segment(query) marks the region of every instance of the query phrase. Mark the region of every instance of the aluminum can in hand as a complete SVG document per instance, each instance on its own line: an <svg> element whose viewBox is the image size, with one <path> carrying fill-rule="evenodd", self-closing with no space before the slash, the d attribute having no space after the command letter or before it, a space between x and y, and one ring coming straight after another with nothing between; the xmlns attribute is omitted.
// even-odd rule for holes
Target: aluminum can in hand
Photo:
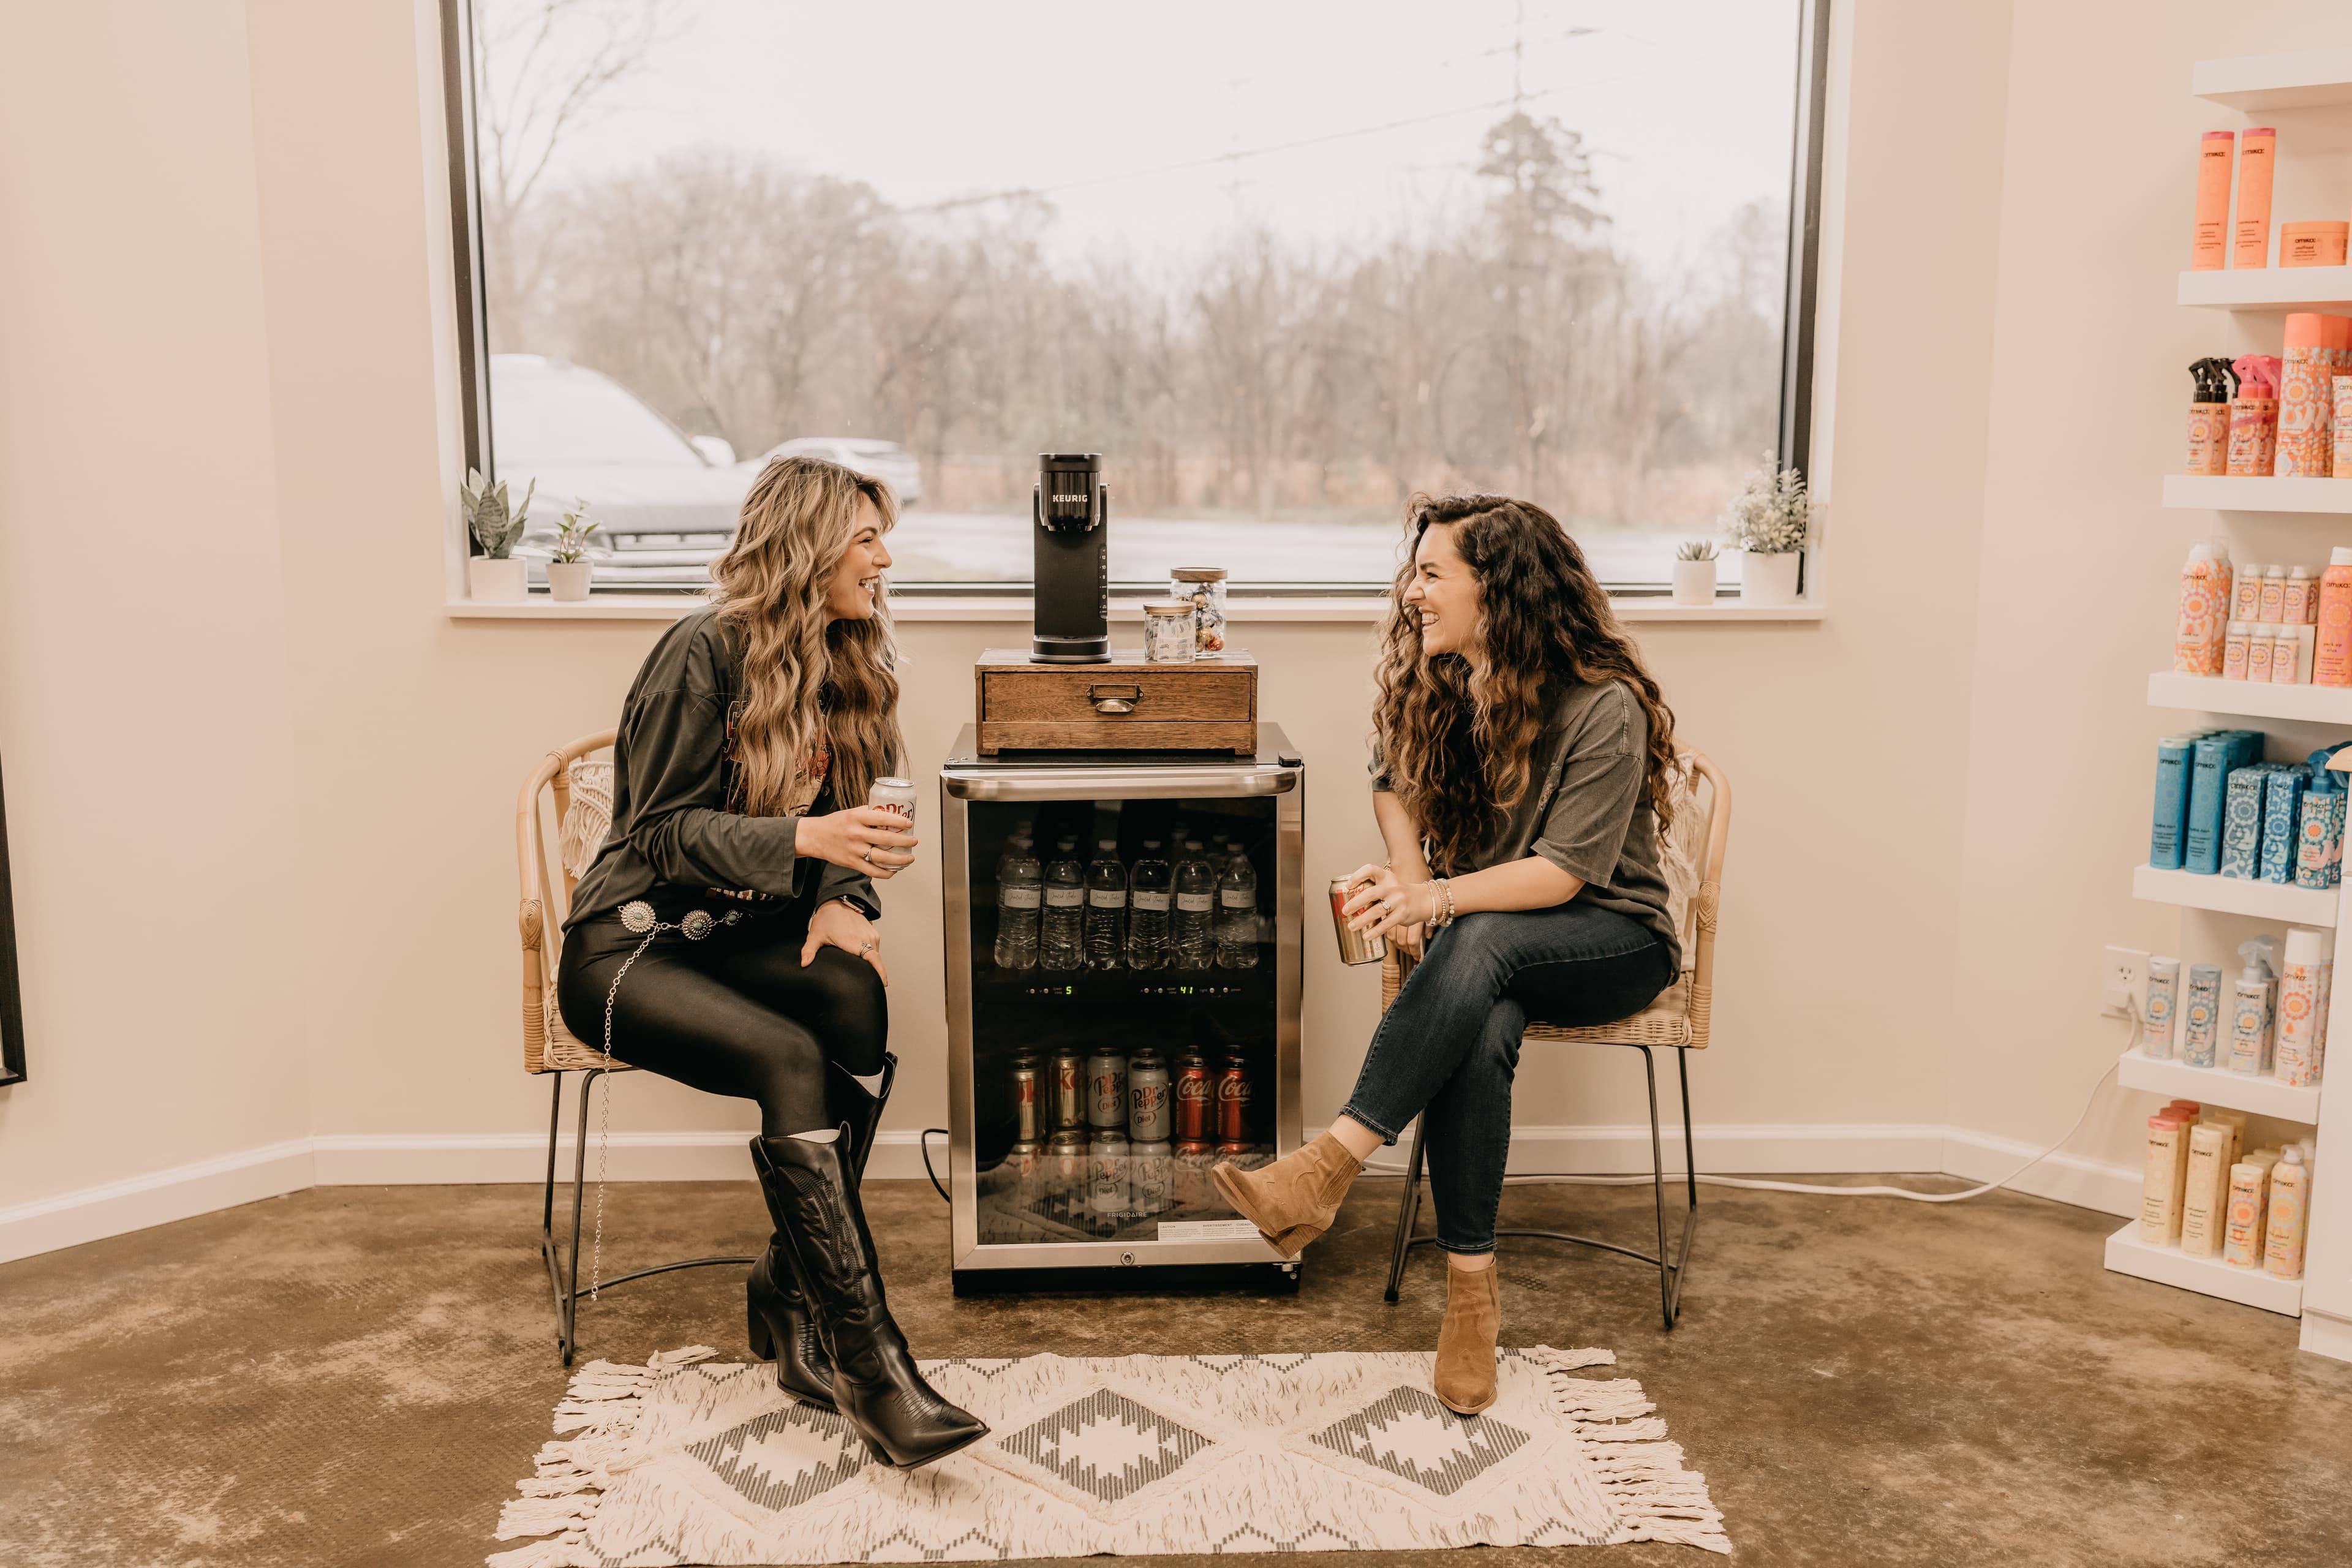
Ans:
<svg viewBox="0 0 2352 1568"><path fill-rule="evenodd" d="M1386 957L1387 946L1384 937L1352 929L1343 908L1355 889L1351 878L1332 878L1329 886L1330 902L1340 957L1344 964L1356 965L1378 962Z"/></svg>
<svg viewBox="0 0 2352 1568"><path fill-rule="evenodd" d="M906 778L887 777L876 779L870 786L867 803L869 806L892 811L905 817L910 828L915 820L917 810L917 793L911 781Z"/></svg>

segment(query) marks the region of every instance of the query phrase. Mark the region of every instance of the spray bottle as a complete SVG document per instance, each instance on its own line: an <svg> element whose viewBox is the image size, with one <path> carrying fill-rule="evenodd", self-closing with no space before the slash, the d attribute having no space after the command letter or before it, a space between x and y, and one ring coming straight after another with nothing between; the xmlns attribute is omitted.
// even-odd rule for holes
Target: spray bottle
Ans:
<svg viewBox="0 0 2352 1568"><path fill-rule="evenodd" d="M2215 356L2196 360L2189 368L2193 382L2192 401L2189 411L2187 460L2184 473L2190 475L2219 476L2226 474L2231 401L2235 395L2236 380L2228 362Z"/></svg>
<svg viewBox="0 0 2352 1568"><path fill-rule="evenodd" d="M2288 931L2278 996L2273 1074L2280 1081L2298 1087L2316 1086L2321 1079L2332 975L2328 934L2299 926Z"/></svg>
<svg viewBox="0 0 2352 1568"><path fill-rule="evenodd" d="M2283 362L2275 355L2244 355L2232 363L2239 379L2239 390L2230 405L2231 420L2226 471L2231 477L2270 477L2273 472L2276 444L2278 405L2275 395Z"/></svg>
<svg viewBox="0 0 2352 1568"><path fill-rule="evenodd" d="M2232 1072L2249 1076L2267 1075L2271 1068L2273 1003L2279 938L2266 934L2249 939L2237 948L2244 966L2234 985L2231 1007L2231 1036L2227 1065Z"/></svg>
<svg viewBox="0 0 2352 1568"><path fill-rule="evenodd" d="M2297 1144L2284 1149L2270 1173L2263 1260L2266 1271L2275 1277L2298 1279L2303 1274L2311 1175L2304 1150Z"/></svg>
<svg viewBox="0 0 2352 1568"><path fill-rule="evenodd" d="M2352 547L2336 546L2331 549L2329 564L2320 578L2316 640L2312 683L2318 686L2352 687Z"/></svg>
<svg viewBox="0 0 2352 1568"><path fill-rule="evenodd" d="M2174 670L2199 675L2220 675L2222 671L2232 587L2232 569L2225 543L2210 541L2194 543L2182 571L2178 606ZM2347 570L2347 627L2352 627L2352 570Z"/></svg>

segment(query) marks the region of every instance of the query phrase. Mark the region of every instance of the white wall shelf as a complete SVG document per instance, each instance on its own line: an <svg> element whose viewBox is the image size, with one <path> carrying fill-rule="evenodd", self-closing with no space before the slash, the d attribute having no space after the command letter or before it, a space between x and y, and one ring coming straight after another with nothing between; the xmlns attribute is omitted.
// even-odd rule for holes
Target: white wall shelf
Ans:
<svg viewBox="0 0 2352 1568"><path fill-rule="evenodd" d="M2137 1219L2111 1236L2105 1245L2105 1268L2114 1271L2293 1317L2301 1316L2303 1280L2280 1279L2263 1270L2237 1268L2215 1258L2192 1258L2176 1247L2156 1247L2146 1245L2139 1238Z"/></svg>
<svg viewBox="0 0 2352 1568"><path fill-rule="evenodd" d="M2155 868L2143 863L2133 872L2133 895L2139 899L2325 929L2336 926L2339 901L2338 891Z"/></svg>
<svg viewBox="0 0 2352 1568"><path fill-rule="evenodd" d="M2168 671L2149 675L2147 699L2150 707L2185 710L2227 715L2338 724L2352 730L2352 688L2253 682Z"/></svg>
<svg viewBox="0 0 2352 1568"><path fill-rule="evenodd" d="M2352 479L2167 475L2163 481L2163 504L2166 508L2253 511L2352 514Z"/></svg>
<svg viewBox="0 0 2352 1568"><path fill-rule="evenodd" d="M2352 48L2339 47L2299 50L2278 54L2199 61L2193 68L2191 92L2196 96L2249 113L2352 103Z"/></svg>
<svg viewBox="0 0 2352 1568"><path fill-rule="evenodd" d="M2135 1047L2120 1054L2117 1081L2124 1087L2282 1119L2307 1125L2316 1125L2322 1091L2319 1087L2296 1087L2269 1077L2254 1077L2235 1073L2221 1068L2194 1068L2176 1059L2152 1058Z"/></svg>
<svg viewBox="0 0 2352 1568"><path fill-rule="evenodd" d="M2182 306L2260 311L2299 311L2341 310L2352 304L2352 266L2287 268L2274 266L2262 268L2181 271L2179 279L2177 302Z"/></svg>

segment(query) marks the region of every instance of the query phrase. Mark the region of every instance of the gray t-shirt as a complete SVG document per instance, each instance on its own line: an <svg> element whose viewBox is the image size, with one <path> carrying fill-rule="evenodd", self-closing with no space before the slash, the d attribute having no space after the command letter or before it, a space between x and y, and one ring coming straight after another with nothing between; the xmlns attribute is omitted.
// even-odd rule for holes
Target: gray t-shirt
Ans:
<svg viewBox="0 0 2352 1568"><path fill-rule="evenodd" d="M1644 787L1648 760L1647 711L1621 680L1594 685L1559 681L1546 688L1544 721L1530 752L1530 784L1482 846L1467 869L1484 869L1537 854L1583 882L1575 899L1625 915L1653 931L1681 965L1680 940L1668 913L1669 890L1663 869L1656 819ZM1371 769L1376 791L1391 787L1376 747Z"/></svg>

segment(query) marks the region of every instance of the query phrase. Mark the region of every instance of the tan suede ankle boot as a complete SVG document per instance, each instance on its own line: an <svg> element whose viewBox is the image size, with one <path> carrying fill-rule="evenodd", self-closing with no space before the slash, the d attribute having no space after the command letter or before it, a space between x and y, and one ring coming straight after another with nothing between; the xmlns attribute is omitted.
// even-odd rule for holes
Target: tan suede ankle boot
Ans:
<svg viewBox="0 0 2352 1568"><path fill-rule="evenodd" d="M1302 1149L1255 1171L1245 1172L1227 1163L1213 1166L1212 1178L1220 1194L1238 1213L1252 1222L1284 1258L1293 1258L1330 1226L1349 1186L1361 1169L1360 1163L1332 1135L1325 1131Z"/></svg>
<svg viewBox="0 0 2352 1568"><path fill-rule="evenodd" d="M1499 1290L1496 1265L1474 1271L1447 1265L1447 1302L1433 1367L1433 1390L1442 1403L1461 1415L1475 1415L1493 1404L1496 1396L1496 1351L1500 1325Z"/></svg>

